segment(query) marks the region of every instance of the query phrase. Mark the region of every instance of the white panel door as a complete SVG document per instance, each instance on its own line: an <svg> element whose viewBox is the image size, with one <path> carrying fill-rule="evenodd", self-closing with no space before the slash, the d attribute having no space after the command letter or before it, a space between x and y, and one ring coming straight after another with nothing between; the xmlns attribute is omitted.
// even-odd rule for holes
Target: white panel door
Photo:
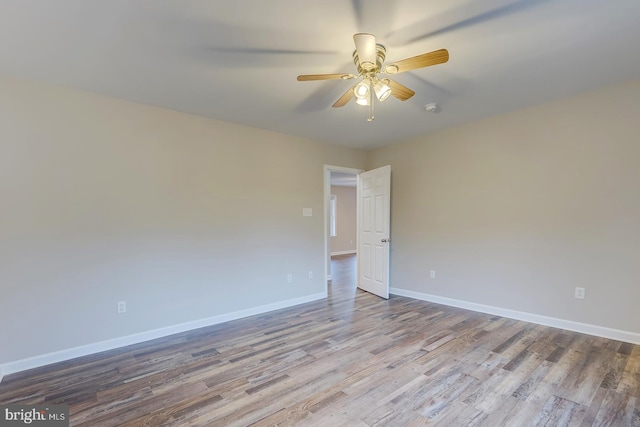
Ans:
<svg viewBox="0 0 640 427"><path fill-rule="evenodd" d="M388 300L389 294L389 266L390 236L390 182L391 166L385 166L374 170L363 172L358 175L358 272L358 287Z"/></svg>

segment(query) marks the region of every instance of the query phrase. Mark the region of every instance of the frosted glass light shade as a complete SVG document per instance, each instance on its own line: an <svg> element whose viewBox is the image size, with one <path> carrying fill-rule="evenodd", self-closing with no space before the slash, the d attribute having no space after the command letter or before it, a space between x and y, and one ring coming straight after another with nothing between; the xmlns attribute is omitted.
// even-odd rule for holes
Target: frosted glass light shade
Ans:
<svg viewBox="0 0 640 427"><path fill-rule="evenodd" d="M354 94L357 99L368 99L370 90L369 83L368 81L363 80L354 87Z"/></svg>
<svg viewBox="0 0 640 427"><path fill-rule="evenodd" d="M373 87L377 98L381 102L387 99L391 94L391 88L387 85L379 80L376 79L373 83Z"/></svg>

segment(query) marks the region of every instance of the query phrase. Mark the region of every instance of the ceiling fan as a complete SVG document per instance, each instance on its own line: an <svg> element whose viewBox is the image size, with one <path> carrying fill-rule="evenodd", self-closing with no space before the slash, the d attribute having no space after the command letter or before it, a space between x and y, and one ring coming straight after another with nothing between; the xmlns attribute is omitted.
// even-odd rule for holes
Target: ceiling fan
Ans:
<svg viewBox="0 0 640 427"><path fill-rule="evenodd" d="M325 74L301 75L297 76L297 81L306 81L340 79L345 80L357 78L363 79L344 93L331 107L335 108L344 106L355 96L357 104L369 107L369 122L374 120L373 108L374 102L374 96L381 102L385 100L391 95L402 101L410 99L416 92L389 78L380 78L378 74L386 74L391 75L448 62L449 54L446 49L441 49L388 64L383 66L386 55L386 48L381 44L376 43L375 35L365 33L358 33L353 36L356 48L352 55L358 74L345 73L341 74Z"/></svg>

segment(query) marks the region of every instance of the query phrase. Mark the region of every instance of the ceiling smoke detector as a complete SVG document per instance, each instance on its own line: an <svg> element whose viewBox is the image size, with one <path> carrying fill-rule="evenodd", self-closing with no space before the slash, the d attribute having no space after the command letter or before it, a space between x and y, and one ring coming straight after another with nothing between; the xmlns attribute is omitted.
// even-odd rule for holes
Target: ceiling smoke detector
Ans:
<svg viewBox="0 0 640 427"><path fill-rule="evenodd" d="M430 103L424 106L424 107L427 112L433 112L431 113L439 112L439 107L437 103Z"/></svg>

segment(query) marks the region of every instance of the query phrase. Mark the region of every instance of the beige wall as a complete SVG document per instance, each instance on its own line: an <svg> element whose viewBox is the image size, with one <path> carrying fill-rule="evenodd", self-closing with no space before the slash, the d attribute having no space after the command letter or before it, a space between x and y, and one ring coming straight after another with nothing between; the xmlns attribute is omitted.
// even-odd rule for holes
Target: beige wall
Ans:
<svg viewBox="0 0 640 427"><path fill-rule="evenodd" d="M0 364L144 331L325 292L322 274L309 281L306 273L324 269L323 164L363 169L366 161L364 152L146 106L0 76L0 325ZM392 165L392 287L640 333L640 315L636 307L640 297L640 176L639 157L640 81L623 85L505 115L370 152L369 167ZM117 300L128 300L128 314L116 315ZM574 286L587 288L586 300L573 299ZM302 207L313 207L314 217L302 217ZM428 270L437 270L437 279L428 279ZM294 284L285 283L288 272L294 275Z"/></svg>
<svg viewBox="0 0 640 427"><path fill-rule="evenodd" d="M330 241L331 249L331 253L336 253L356 251L356 221L357 217L356 206L357 198L356 191L356 187L338 186L331 186L331 194L336 196L337 200L337 206L336 225L337 235L332 237Z"/></svg>
<svg viewBox="0 0 640 427"><path fill-rule="evenodd" d="M504 115L418 139L372 151L369 166L392 165L392 286L401 289L640 333L640 187L640 80ZM586 300L573 299L575 286L586 287ZM429 279L429 270L436 270L437 279Z"/></svg>
<svg viewBox="0 0 640 427"><path fill-rule="evenodd" d="M304 139L6 77L0 77L0 324L0 364L167 326L325 292L326 286L322 273L308 279L308 271L324 271L323 164L360 168L364 166L364 152L316 143ZM116 315L116 301L127 300L128 313ZM302 217L302 207L313 207L313 217ZM294 283L285 282L288 272L294 275Z"/></svg>

